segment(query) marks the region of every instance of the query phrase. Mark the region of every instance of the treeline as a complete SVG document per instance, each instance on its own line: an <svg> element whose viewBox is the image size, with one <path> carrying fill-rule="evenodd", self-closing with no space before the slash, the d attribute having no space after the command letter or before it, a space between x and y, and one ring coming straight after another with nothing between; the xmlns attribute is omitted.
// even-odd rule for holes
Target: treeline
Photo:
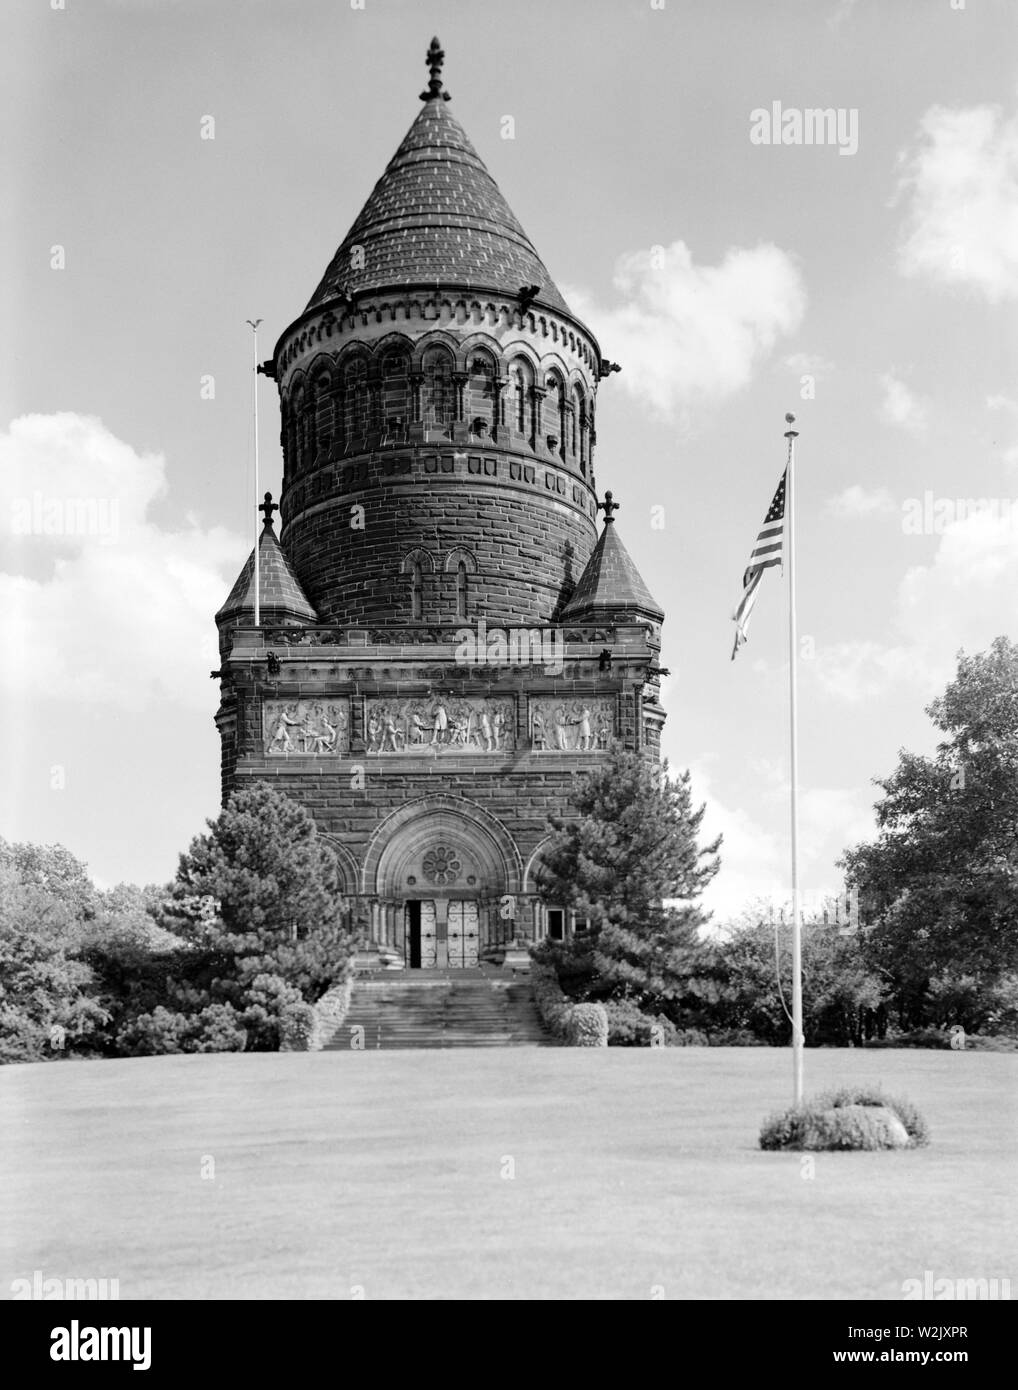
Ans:
<svg viewBox="0 0 1018 1390"><path fill-rule="evenodd" d="M95 889L81 863L61 847L0 843L0 1062L29 1061L71 1056L132 1056L175 1052L276 1050L284 1028L306 1026L309 1007L348 975L354 936L348 905L341 896L335 857L302 807L262 785L236 793L222 813L182 856L175 880L167 887Z"/></svg>
<svg viewBox="0 0 1018 1390"><path fill-rule="evenodd" d="M772 923L765 914L758 923L745 922L714 938L690 941L683 951L674 949L668 979L643 990L632 979L626 989L609 989L589 958L598 951L592 940L544 946L539 955L554 964L565 992L572 998L607 1004L611 1045L788 1045L792 990L789 924ZM851 931L816 920L803 925L803 1015L806 1046L899 1046L950 1047L952 1028L967 1034L966 1045L1003 1047L1018 1036L1018 972L997 972L991 977L948 969L927 976L921 996L916 993L913 969L887 969L884 943L877 932Z"/></svg>
<svg viewBox="0 0 1018 1390"><path fill-rule="evenodd" d="M901 751L895 772L878 780L877 837L846 852L841 866L859 914L850 931L808 921L803 936L804 1029L808 1042L841 1046L879 1043L948 1045L948 1029L986 1037L1018 1037L1018 646L1000 637L986 653L960 658L956 678L927 710L941 738L932 758ZM631 755L617 754L576 788L577 818L556 824L541 889L549 901L570 907L590 927L572 941L543 948L568 995L607 1003L615 1042L645 1041L652 1027L677 1041L788 1042L791 989L789 929L774 931L768 907L713 935L698 900L717 870L719 843L697 846L703 811L692 806L688 774L676 780Z"/></svg>

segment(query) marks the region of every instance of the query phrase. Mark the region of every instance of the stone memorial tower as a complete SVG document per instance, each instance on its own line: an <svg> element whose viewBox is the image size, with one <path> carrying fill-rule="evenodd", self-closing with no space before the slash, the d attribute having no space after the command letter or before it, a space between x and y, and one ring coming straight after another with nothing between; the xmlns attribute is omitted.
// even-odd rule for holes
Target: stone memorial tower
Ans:
<svg viewBox="0 0 1018 1390"><path fill-rule="evenodd" d="M661 612L619 538L611 491L599 503L594 474L597 386L611 370L590 330L573 313L449 107L438 40L432 40L421 109L303 310L281 335L263 371L279 386L283 467L278 538L268 495L259 545L260 625L254 626L254 553L220 611L222 794L262 779L304 804L334 847L366 938L401 953L408 968L469 966L513 940L570 932L565 912L538 903L534 888L549 813L567 814L572 782L617 743L657 759L664 716L658 701Z"/></svg>

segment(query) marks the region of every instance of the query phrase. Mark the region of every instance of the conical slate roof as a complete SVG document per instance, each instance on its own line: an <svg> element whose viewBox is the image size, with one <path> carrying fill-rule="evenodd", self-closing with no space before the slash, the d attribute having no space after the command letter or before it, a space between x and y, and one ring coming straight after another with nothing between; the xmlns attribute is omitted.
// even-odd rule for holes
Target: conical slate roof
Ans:
<svg viewBox="0 0 1018 1390"><path fill-rule="evenodd" d="M609 518L573 593L561 614L562 620L573 620L603 612L620 615L622 611L635 611L658 620L663 620L663 610L650 594L637 568L617 533L613 518Z"/></svg>
<svg viewBox="0 0 1018 1390"><path fill-rule="evenodd" d="M314 308L338 294L406 285L435 283L494 288L515 295L523 286L539 286L537 299L568 313L567 306L536 251L458 121L450 114L444 94L436 92L425 103L336 253L306 309ZM362 248L363 256L350 254L354 247Z"/></svg>
<svg viewBox="0 0 1018 1390"><path fill-rule="evenodd" d="M284 615L315 624L319 617L305 595L291 566L276 538L270 521L266 521L258 542L259 560L260 606L262 613L276 617ZM254 550L252 550L226 602L216 615L217 622L245 613L254 613Z"/></svg>

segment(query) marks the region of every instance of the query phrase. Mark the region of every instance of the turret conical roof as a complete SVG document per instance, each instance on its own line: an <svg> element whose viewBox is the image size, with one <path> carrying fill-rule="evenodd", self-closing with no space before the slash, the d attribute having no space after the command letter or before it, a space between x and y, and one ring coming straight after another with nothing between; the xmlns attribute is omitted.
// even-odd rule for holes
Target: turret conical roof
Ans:
<svg viewBox="0 0 1018 1390"><path fill-rule="evenodd" d="M574 621L584 617L598 615L620 618L629 615L650 617L659 621L663 619L663 610L651 595L635 564L618 535L614 521L610 516L572 595L561 614L562 620Z"/></svg>
<svg viewBox="0 0 1018 1390"><path fill-rule="evenodd" d="M277 540L270 520L266 520L258 542L259 566L259 601L262 617L272 621L288 617L311 623L318 622L318 615L308 600L290 563ZM252 550L225 603L216 615L217 624L245 613L254 614L254 550Z"/></svg>
<svg viewBox="0 0 1018 1390"><path fill-rule="evenodd" d="M523 286L538 286L535 298L568 314L568 307L536 251L460 124L451 114L439 80L438 89L423 95L423 106L336 253L306 308L314 308L339 294L416 284L458 285L496 289L515 295Z"/></svg>

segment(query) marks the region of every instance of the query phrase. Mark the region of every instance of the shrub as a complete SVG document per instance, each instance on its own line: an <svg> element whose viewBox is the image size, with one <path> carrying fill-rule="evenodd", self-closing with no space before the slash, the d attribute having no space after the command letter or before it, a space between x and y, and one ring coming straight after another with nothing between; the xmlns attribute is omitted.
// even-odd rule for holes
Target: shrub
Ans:
<svg viewBox="0 0 1018 1390"><path fill-rule="evenodd" d="M188 1019L190 1026L185 1035L183 1051L200 1053L244 1051L249 1037L233 1008L225 1004L211 1004Z"/></svg>
<svg viewBox="0 0 1018 1390"><path fill-rule="evenodd" d="M243 996L243 1007L239 1014L239 1023L247 1032L247 1051L269 1051L280 1050L282 1031L281 1021L283 1016L305 1004L300 991L276 974L263 973L256 976Z"/></svg>
<svg viewBox="0 0 1018 1390"><path fill-rule="evenodd" d="M1000 1052L1009 1052L1018 1051L1018 1038L995 1034L977 1034L965 1036L965 1050Z"/></svg>
<svg viewBox="0 0 1018 1390"><path fill-rule="evenodd" d="M313 1007L314 1021L314 1030L309 1042L308 1050L321 1050L338 1029L346 1017L352 996L353 980L352 976L341 984L334 987L321 997Z"/></svg>
<svg viewBox="0 0 1018 1390"><path fill-rule="evenodd" d="M540 956L534 959L530 973L536 1006L544 1024L559 1042L573 1046L608 1046L608 1020L604 1005L588 1003L575 1004L563 993L554 966Z"/></svg>
<svg viewBox="0 0 1018 1390"><path fill-rule="evenodd" d="M896 1048L915 1048L944 1049L950 1047L950 1034L938 1028L927 1027L901 1031L890 1029L884 1038L874 1038L867 1041L864 1046L877 1049Z"/></svg>
<svg viewBox="0 0 1018 1390"><path fill-rule="evenodd" d="M279 1017L280 1051L309 1051L316 1031L317 1021L314 1008L305 1001L286 1005Z"/></svg>
<svg viewBox="0 0 1018 1390"><path fill-rule="evenodd" d="M711 1032L705 1041L708 1045L716 1047L758 1047L771 1045L766 1039L759 1037L750 1030L742 1028L727 1028Z"/></svg>
<svg viewBox="0 0 1018 1390"><path fill-rule="evenodd" d="M530 976L534 992L535 1003L542 1021L552 1034L563 1042L567 1038L569 1014L573 1006L563 993L553 967L535 959L531 968Z"/></svg>
<svg viewBox="0 0 1018 1390"><path fill-rule="evenodd" d="M243 1051L248 1037L231 1005L213 1004L195 1014L173 1012L160 1005L149 1013L140 1015L122 1029L116 1040L118 1052L126 1056L229 1051Z"/></svg>
<svg viewBox="0 0 1018 1390"><path fill-rule="evenodd" d="M894 1116L904 1129L908 1148L922 1147L928 1143L929 1136L927 1124L914 1105L906 1099L886 1096L879 1087L848 1087L823 1093L797 1107L792 1107L768 1118L760 1131L760 1147L766 1150L837 1150L880 1149L900 1146L895 1141L896 1125L888 1118Z"/></svg>
<svg viewBox="0 0 1018 1390"><path fill-rule="evenodd" d="M573 1006L568 1015L567 1034L570 1045L584 1047L607 1047L609 1038L609 1026L607 1013L604 1005L593 1003L580 1003Z"/></svg>
<svg viewBox="0 0 1018 1390"><path fill-rule="evenodd" d="M702 1047L710 1045L710 1039L703 1031L693 1028L676 1030L673 1037L669 1040L668 1045L682 1047L689 1047L693 1046Z"/></svg>
<svg viewBox="0 0 1018 1390"><path fill-rule="evenodd" d="M613 1046L633 1047L666 1046L677 1045L678 1031L672 1021L660 1015L653 1016L646 1014L631 1000L604 1000L608 1024L608 1045Z"/></svg>
<svg viewBox="0 0 1018 1390"><path fill-rule="evenodd" d="M922 1028L903 1032L890 1031L884 1039L872 1039L864 1045L869 1048L883 1049L892 1048L925 1048L943 1050L952 1048L951 1032L935 1028ZM964 1048L958 1050L975 1051L1006 1052L1018 1050L1018 1038L993 1032L965 1033Z"/></svg>
<svg viewBox="0 0 1018 1390"><path fill-rule="evenodd" d="M1013 1037L1018 1031L1018 973L1003 974L989 993L987 1016L980 1030L985 1033L1000 1034Z"/></svg>

